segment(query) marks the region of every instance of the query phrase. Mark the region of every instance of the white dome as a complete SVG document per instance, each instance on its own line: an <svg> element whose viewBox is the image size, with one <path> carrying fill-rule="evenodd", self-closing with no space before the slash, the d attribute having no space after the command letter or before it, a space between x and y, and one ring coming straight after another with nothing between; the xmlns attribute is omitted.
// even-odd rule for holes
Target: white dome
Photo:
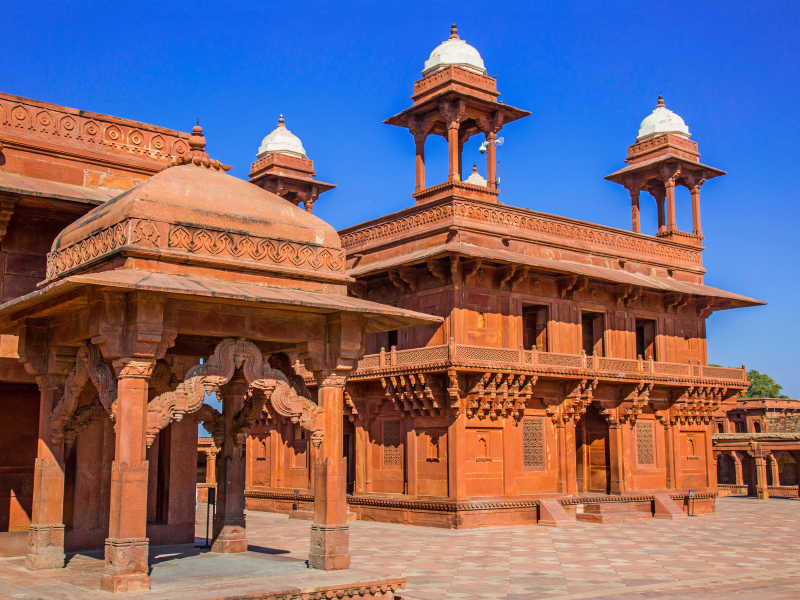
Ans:
<svg viewBox="0 0 800 600"><path fill-rule="evenodd" d="M465 180L464 184L465 183L487 187L487 183L486 179L479 174L477 170L477 167L474 163L473 170L469 177Z"/></svg>
<svg viewBox="0 0 800 600"><path fill-rule="evenodd" d="M487 75L483 60L477 50L458 37L455 22L451 29L451 35L449 39L438 46L431 54L429 59L424 63L423 77L452 65L458 66L482 75Z"/></svg>
<svg viewBox="0 0 800 600"><path fill-rule="evenodd" d="M637 137L637 141L656 134L671 133L677 133L682 134L688 137L691 135L687 126L682 118L673 112L666 108L663 102L663 98L659 96L657 108L648 116L641 123Z"/></svg>
<svg viewBox="0 0 800 600"><path fill-rule="evenodd" d="M259 159L269 154L278 153L307 158L301 140L293 134L285 127L282 113L279 119L278 127L264 138L258 152L257 157Z"/></svg>

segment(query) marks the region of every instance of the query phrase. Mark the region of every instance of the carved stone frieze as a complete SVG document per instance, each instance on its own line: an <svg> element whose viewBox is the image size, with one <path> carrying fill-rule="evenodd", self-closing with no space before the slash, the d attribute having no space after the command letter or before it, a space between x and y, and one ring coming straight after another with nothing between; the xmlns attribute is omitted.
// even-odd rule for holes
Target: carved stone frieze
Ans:
<svg viewBox="0 0 800 600"><path fill-rule="evenodd" d="M468 417L488 418L494 420L503 417L521 418L525 405L531 399L532 389L536 384L538 377L533 375L493 372L487 372L475 382L466 399L466 413Z"/></svg>
<svg viewBox="0 0 800 600"><path fill-rule="evenodd" d="M417 372L413 373L381 378L381 383L385 391L386 397L393 403L395 410L414 416L434 416L447 414L447 404L441 400L442 385L438 377L434 375Z"/></svg>
<svg viewBox="0 0 800 600"><path fill-rule="evenodd" d="M169 233L169 247L188 251L195 254L204 254L292 267L337 273L344 272L344 251L337 249L275 239L264 238L208 228L198 228L172 224Z"/></svg>

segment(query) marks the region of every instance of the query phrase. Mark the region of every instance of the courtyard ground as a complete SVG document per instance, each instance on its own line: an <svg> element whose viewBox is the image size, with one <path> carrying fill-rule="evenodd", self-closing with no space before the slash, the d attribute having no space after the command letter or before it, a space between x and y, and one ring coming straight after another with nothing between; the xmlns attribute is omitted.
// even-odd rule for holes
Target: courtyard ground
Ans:
<svg viewBox="0 0 800 600"><path fill-rule="evenodd" d="M150 556L153 589L148 593L118 595L129 600L197 600L201 598L261 597L291 584L299 587L329 585L405 575L408 586L397 595L404 600L440 600L621 598L625 600L661 598L712 598L757 599L800 598L800 499L719 498L716 514L675 521L654 520L627 524L584 524L563 528L527 526L451 531L382 523L350 522L352 570L326 573L306 569L310 521L291 520L285 515L249 511L247 518L249 551L241 555L213 556L190 545L151 547ZM0 598L19 600L47 599L58 600L115 598L99 590L103 561L102 551L69 555L67 568L33 573L24 569L22 557L0 559ZM199 505L197 533L204 536L206 505Z"/></svg>
<svg viewBox="0 0 800 600"><path fill-rule="evenodd" d="M406 576L408 586L399 594L405 600L497 599L514 600L541 598L553 599L612 598L623 596L625 600L660 598L800 598L800 499L718 498L717 513L678 521L654 520L627 524L581 524L566 528L526 526L453 531L382 523L350 522L352 566ZM284 556L305 559L308 551L308 521L289 520L286 516L252 511L248 513L248 536L251 544L288 551Z"/></svg>

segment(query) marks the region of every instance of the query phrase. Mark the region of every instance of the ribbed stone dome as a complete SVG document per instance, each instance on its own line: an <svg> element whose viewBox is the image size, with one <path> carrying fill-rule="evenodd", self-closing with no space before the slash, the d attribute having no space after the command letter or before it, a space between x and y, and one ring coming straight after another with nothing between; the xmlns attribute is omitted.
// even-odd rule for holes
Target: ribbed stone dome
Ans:
<svg viewBox="0 0 800 600"><path fill-rule="evenodd" d="M269 154L277 153L286 154L303 158L307 158L306 154L301 141L297 136L293 134L285 127L283 115L281 113L279 121L278 127L264 138L258 152L257 157L259 159Z"/></svg>
<svg viewBox="0 0 800 600"><path fill-rule="evenodd" d="M482 75L487 74L482 58L477 50L458 37L456 26L454 22L451 29L451 35L449 39L438 46L431 54L424 67L423 76L427 76L451 65L455 65Z"/></svg>
<svg viewBox="0 0 800 600"><path fill-rule="evenodd" d="M662 96L659 95L657 108L648 116L641 123L637 137L637 142L653 135L665 133L678 133L688 137L691 135L688 128L682 118L670 110L665 107Z"/></svg>

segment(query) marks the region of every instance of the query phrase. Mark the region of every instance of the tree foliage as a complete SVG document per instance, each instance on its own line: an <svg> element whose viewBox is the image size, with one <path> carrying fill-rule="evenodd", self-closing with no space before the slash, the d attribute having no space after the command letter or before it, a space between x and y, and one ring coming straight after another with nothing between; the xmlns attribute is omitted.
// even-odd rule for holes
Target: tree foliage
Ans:
<svg viewBox="0 0 800 600"><path fill-rule="evenodd" d="M772 377L765 373L762 373L754 369L750 369L747 373L750 384L744 396L746 398L788 398L788 396L781 394L782 388Z"/></svg>

